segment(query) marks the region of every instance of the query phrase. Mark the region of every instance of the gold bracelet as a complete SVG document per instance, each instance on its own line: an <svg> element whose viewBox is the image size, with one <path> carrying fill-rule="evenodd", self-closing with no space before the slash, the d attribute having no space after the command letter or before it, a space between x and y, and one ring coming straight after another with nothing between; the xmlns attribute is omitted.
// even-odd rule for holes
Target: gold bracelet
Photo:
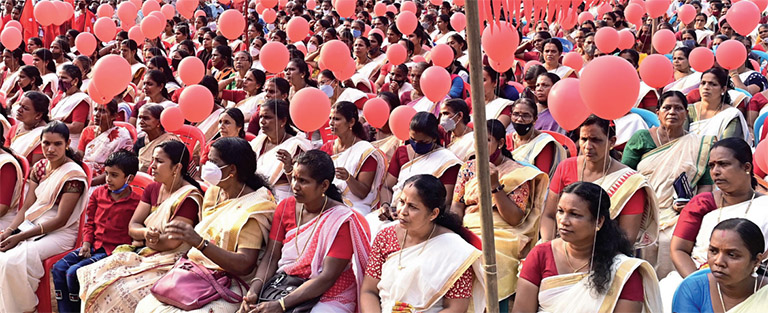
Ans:
<svg viewBox="0 0 768 313"><path fill-rule="evenodd" d="M42 235L44 234L44 229L42 223L40 223L38 224L41 232L41 236Z"/></svg>
<svg viewBox="0 0 768 313"><path fill-rule="evenodd" d="M252 279L251 283L253 283L258 280L258 281L262 281L260 282L264 283L264 280L263 279L259 277L256 277Z"/></svg>
<svg viewBox="0 0 768 313"><path fill-rule="evenodd" d="M284 174L289 176L292 175L293 169L292 167L290 171L285 171L285 168L284 170Z"/></svg>
<svg viewBox="0 0 768 313"><path fill-rule="evenodd" d="M286 310L285 304L284 302L284 298L279 298L278 301L281 306L281 307L284 313Z"/></svg>
<svg viewBox="0 0 768 313"><path fill-rule="evenodd" d="M202 252L203 247L205 243L205 239L203 238L202 237L200 244L197 245L196 249Z"/></svg>

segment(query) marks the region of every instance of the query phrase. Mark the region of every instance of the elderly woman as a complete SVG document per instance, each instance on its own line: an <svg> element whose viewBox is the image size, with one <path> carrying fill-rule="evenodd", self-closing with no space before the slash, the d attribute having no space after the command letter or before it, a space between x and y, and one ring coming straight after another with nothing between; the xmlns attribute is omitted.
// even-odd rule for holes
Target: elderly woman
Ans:
<svg viewBox="0 0 768 313"><path fill-rule="evenodd" d="M123 149L130 149L133 144L133 140L129 131L123 127L115 126L114 122L117 117L117 102L113 100L104 105L97 105L94 111L93 120L94 124L85 128L78 146L78 153L83 156L83 162L89 166L92 172L91 186L103 185L106 182L105 175L104 163L113 152Z"/></svg>
<svg viewBox="0 0 768 313"><path fill-rule="evenodd" d="M741 218L731 218L718 223L711 233L707 255L709 267L691 274L683 281L675 292L672 307L673 312L716 312L720 311L738 313L762 311L768 304L768 288L764 288L766 284L763 274L753 278L752 274L764 258L765 244L761 229L751 221Z"/></svg>
<svg viewBox="0 0 768 313"><path fill-rule="evenodd" d="M427 112L437 116L442 102L448 99L447 95L443 100L436 102L432 101L426 97L421 88L420 82L421 76L424 71L428 67L428 63L420 62L410 68L408 76L414 89L409 93L404 94L401 98L401 103L405 104L414 108L418 112Z"/></svg>
<svg viewBox="0 0 768 313"><path fill-rule="evenodd" d="M44 157L42 149L40 146L42 130L49 121L48 113L49 99L46 95L38 91L29 91L22 96L19 102L19 108L16 112L17 125L12 126L8 133L6 142L14 153L22 157L27 158L29 164L35 164Z"/></svg>
<svg viewBox="0 0 768 313"><path fill-rule="evenodd" d="M574 78L578 77L575 70L569 67L561 64L560 61L563 51L562 42L556 38L549 38L543 42L542 47L543 48L542 52L543 66L551 73L558 75L561 79L570 77Z"/></svg>
<svg viewBox="0 0 768 313"><path fill-rule="evenodd" d="M699 86L699 90L701 97L701 101L688 106L688 121L686 121L686 128L691 132L699 135L714 136L720 140L731 137L741 138L746 141L751 142L750 132L743 115L740 110L730 105L731 97L729 96L728 79L728 74L725 70L718 68L713 68L704 72L701 76L701 81Z"/></svg>
<svg viewBox="0 0 768 313"><path fill-rule="evenodd" d="M672 58L674 70L674 75L675 81L664 87L663 91L679 91L686 95L690 92L698 88L701 76L693 71L689 63L689 59L691 48L685 47L679 47L673 51Z"/></svg>
<svg viewBox="0 0 768 313"><path fill-rule="evenodd" d="M587 182L577 182L564 189L558 203L557 221L560 238L535 246L527 256L516 290L516 299L526 299L530 301L515 301L513 312L581 312L603 308L608 312L661 312L661 302L656 275L651 265L643 260L630 257L633 253L632 244L620 227L611 217L611 198L600 186Z"/></svg>
<svg viewBox="0 0 768 313"><path fill-rule="evenodd" d="M673 269L669 256L669 243L680 212L694 194L712 191L713 182L708 169L709 150L714 141L713 136L702 136L687 132L682 128L686 117L687 100L681 91L668 91L663 93L659 101L658 112L660 126L636 132L627 143L623 151L622 162L645 176L654 192L659 208L659 248L648 248L644 257L654 263L658 274L663 277ZM677 194L676 189L683 181L678 182L681 173L685 173L684 178L693 189L693 194Z"/></svg>
<svg viewBox="0 0 768 313"><path fill-rule="evenodd" d="M399 223L385 228L375 238L372 247L371 258L361 290L360 308L361 312L409 312L417 311L432 312L465 312L472 307L475 312L482 312L485 307L481 270L480 251L470 243L477 240L462 227L460 219L447 208L442 200L445 196L441 182L432 175L415 175L406 181L404 190L397 202L399 214Z"/></svg>
<svg viewBox="0 0 768 313"><path fill-rule="evenodd" d="M228 137L215 141L207 157L208 162L203 168L203 179L211 185L205 195L202 207L202 218L197 226L193 227L187 223L176 221L167 224L164 230L170 239L178 239L192 247L188 252L186 261L204 267L213 275L224 275L230 278L230 290L239 296L244 296L244 288L231 277L247 279L257 264L259 253L266 245L275 204L266 181L255 173L256 167L255 156L246 140L235 137ZM162 302L151 293L137 304L136 310L142 312L180 312L184 310ZM222 298L197 308L197 312L235 312L240 302L231 303ZM173 282L174 277L169 274L160 279L159 283ZM174 293L162 295L172 298ZM177 294L189 291L179 289ZM187 271L187 275L197 275ZM165 291L173 291L172 287Z"/></svg>
<svg viewBox="0 0 768 313"><path fill-rule="evenodd" d="M158 104L149 104L138 109L138 124L139 128L144 135L138 137L133 146L133 152L139 157L139 171L147 173L152 162L155 148L161 143L170 140L179 140L176 135L165 131L160 120L161 114L164 108Z"/></svg>
<svg viewBox="0 0 768 313"><path fill-rule="evenodd" d="M493 207L494 233L499 282L499 297L502 301L502 311L509 311L509 302L505 300L515 292L518 265L538 240L538 226L549 180L546 174L534 168L520 164L513 159L505 144L505 133L502 124L496 120L488 120L486 124L489 136L490 168ZM466 162L460 170L455 189L451 210L463 219L463 225L476 234L480 236L482 220L479 199L481 193L478 182L476 165L479 160L473 159Z"/></svg>
<svg viewBox="0 0 768 313"><path fill-rule="evenodd" d="M358 293L363 281L363 271L369 260L369 235L364 221L355 211L343 204L340 192L332 182L334 178L334 165L331 157L322 151L311 150L299 157L293 170L292 188L295 195L280 202L275 212L266 253L258 267L253 283L243 305L250 312L281 312L289 309L322 312L354 312L358 305ZM278 287L289 288L286 296ZM267 298L260 300L259 293Z"/></svg>
<svg viewBox="0 0 768 313"><path fill-rule="evenodd" d="M521 161L534 165L540 170L548 174L549 178L553 176L558 165L561 162L566 158L567 153L563 147L551 135L538 130L533 127L538 119L537 107L533 101L527 98L520 98L513 103L512 108L512 121L510 125L513 126L514 131L506 138L511 138L508 147L515 159ZM567 151L574 155L578 151Z"/></svg>
<svg viewBox="0 0 768 313"><path fill-rule="evenodd" d="M69 64L65 64L60 71L59 76L58 84L62 93L59 97L54 98L51 104L51 109L50 113L51 119L64 122L70 130L71 143L74 148L78 146L82 131L90 120L93 109L93 104L89 96L81 90L82 77L79 67Z"/></svg>

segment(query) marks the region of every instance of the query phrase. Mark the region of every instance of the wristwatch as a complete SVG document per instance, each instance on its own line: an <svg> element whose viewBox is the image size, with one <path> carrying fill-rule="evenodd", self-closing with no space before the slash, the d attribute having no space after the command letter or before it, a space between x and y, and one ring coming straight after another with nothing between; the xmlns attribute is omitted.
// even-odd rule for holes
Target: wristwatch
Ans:
<svg viewBox="0 0 768 313"><path fill-rule="evenodd" d="M501 184L495 188L491 190L491 193L494 194L498 192L503 190L505 186L502 184Z"/></svg>

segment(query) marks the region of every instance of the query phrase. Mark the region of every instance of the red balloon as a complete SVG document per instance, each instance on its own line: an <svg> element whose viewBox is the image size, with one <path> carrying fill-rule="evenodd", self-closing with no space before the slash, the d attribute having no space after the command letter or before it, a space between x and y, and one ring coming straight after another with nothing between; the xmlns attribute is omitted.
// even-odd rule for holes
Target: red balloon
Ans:
<svg viewBox="0 0 768 313"><path fill-rule="evenodd" d="M602 27L596 32L594 40L597 48L602 52L608 54L612 53L618 47L619 41L619 35L615 28L609 27Z"/></svg>
<svg viewBox="0 0 768 313"><path fill-rule="evenodd" d="M385 3L381 2L377 2L374 6L374 12L375 16L383 16L386 14L387 10L387 6Z"/></svg>
<svg viewBox="0 0 768 313"><path fill-rule="evenodd" d="M141 10L144 16L148 16L151 12L158 11L161 9L159 3L156 1L145 1L142 6Z"/></svg>
<svg viewBox="0 0 768 313"><path fill-rule="evenodd" d="M23 40L22 34L18 29L10 27L11 28L5 28L0 34L0 41L5 47L7 49L11 51L14 50L20 46Z"/></svg>
<svg viewBox="0 0 768 313"><path fill-rule="evenodd" d="M514 58L508 58L505 60L501 61L497 61L489 57L488 60L489 65L497 72L501 73L505 72L511 68L514 64L515 60Z"/></svg>
<svg viewBox="0 0 768 313"><path fill-rule="evenodd" d="M686 5L682 5L678 11L678 15L682 23L686 25L690 23L694 20L696 13L696 11L694 7L690 4L684 4Z"/></svg>
<svg viewBox="0 0 768 313"><path fill-rule="evenodd" d="M132 2L137 9L137 13L138 11L142 6L142 0L130 0L128 1Z"/></svg>
<svg viewBox="0 0 768 313"><path fill-rule="evenodd" d="M758 8L759 11L762 12L768 7L768 0L751 0Z"/></svg>
<svg viewBox="0 0 768 313"><path fill-rule="evenodd" d="M179 107L185 119L194 123L201 122L211 115L214 98L209 89L201 85L191 85L183 89L179 97Z"/></svg>
<svg viewBox="0 0 768 313"><path fill-rule="evenodd" d="M511 25L503 21L498 23L492 23L487 26L483 32L481 38L481 43L487 55L494 60L501 61L514 57L514 53L510 53L509 47L517 47L519 43L519 39L517 31L513 29Z"/></svg>
<svg viewBox="0 0 768 313"><path fill-rule="evenodd" d="M355 14L356 2L355 0L335 0L334 8L335 8L340 17L345 18L351 17Z"/></svg>
<svg viewBox="0 0 768 313"><path fill-rule="evenodd" d="M96 20L93 27L94 33L99 40L103 42L107 42L114 39L117 31L115 22L111 18L103 17Z"/></svg>
<svg viewBox="0 0 768 313"><path fill-rule="evenodd" d="M645 5L648 15L652 18L657 18L664 15L670 4L669 0L646 0Z"/></svg>
<svg viewBox="0 0 768 313"><path fill-rule="evenodd" d="M163 31L163 24L161 20L154 16L150 15L149 16L145 16L141 23L140 27L142 34L148 38L153 39L158 37Z"/></svg>
<svg viewBox="0 0 768 313"><path fill-rule="evenodd" d="M380 98L375 98L367 100L363 107L363 115L370 126L377 128L382 128L386 123L388 119L390 112L389 104L384 100Z"/></svg>
<svg viewBox="0 0 768 313"><path fill-rule="evenodd" d="M674 81L674 69L670 60L666 56L659 54L652 54L643 59L639 66L639 72L640 76L645 83L651 87L656 88L661 88Z"/></svg>
<svg viewBox="0 0 768 313"><path fill-rule="evenodd" d="M583 65L583 57L577 52L574 51L566 53L563 57L563 62L562 60L563 65L567 66L573 69L577 72L580 71Z"/></svg>
<svg viewBox="0 0 768 313"><path fill-rule="evenodd" d="M22 60L23 60L25 64L31 65L33 61L33 56L31 54L25 53L22 56Z"/></svg>
<svg viewBox="0 0 768 313"><path fill-rule="evenodd" d="M417 113L413 107L405 105L401 105L392 110L391 114L389 117L388 123L391 131L398 139L403 140L408 140L410 137L410 123L414 115Z"/></svg>
<svg viewBox="0 0 768 313"><path fill-rule="evenodd" d="M5 27L12 27L18 29L19 31L23 31L23 28L19 21L13 20L9 20L5 25Z"/></svg>
<svg viewBox="0 0 768 313"><path fill-rule="evenodd" d="M451 26L453 27L455 31L459 32L465 29L466 23L466 18L464 14L460 12L456 12L451 16L450 21Z"/></svg>
<svg viewBox="0 0 768 313"><path fill-rule="evenodd" d="M138 7L136 7L131 1L127 1L120 3L117 8L117 14L120 20L124 22L131 20L135 20L137 16L138 11ZM104 41L106 40L101 40Z"/></svg>
<svg viewBox="0 0 768 313"><path fill-rule="evenodd" d="M590 116L590 111L583 102L580 92L580 84L579 79L573 78L566 78L559 81L552 86L548 98L548 107L555 121L564 129L569 131L575 129L581 125L586 118Z"/></svg>
<svg viewBox="0 0 768 313"><path fill-rule="evenodd" d="M289 62L289 52L285 45L280 42L272 41L261 47L260 54L260 59L265 70L270 73L278 73L283 71Z"/></svg>
<svg viewBox="0 0 768 313"><path fill-rule="evenodd" d="M406 12L416 13L417 9L417 7L413 1L406 1L402 3L400 8L401 12Z"/></svg>
<svg viewBox="0 0 768 313"><path fill-rule="evenodd" d="M304 40L309 32L309 24L306 19L299 16L297 16L290 19L286 26L286 32L288 37L291 42L298 42Z"/></svg>
<svg viewBox="0 0 768 313"><path fill-rule="evenodd" d="M190 56L181 60L179 64L178 72L180 80L187 86L197 84L201 81L205 74L205 67L201 60L196 57Z"/></svg>
<svg viewBox="0 0 768 313"><path fill-rule="evenodd" d="M307 8L312 9L312 10L316 9L317 5L316 1L314 0L308 0L306 4Z"/></svg>
<svg viewBox="0 0 768 313"><path fill-rule="evenodd" d="M461 7L465 5L465 0L454 0L453 3L457 6Z"/></svg>
<svg viewBox="0 0 768 313"><path fill-rule="evenodd" d="M755 162L758 167L763 171L768 171L768 140L761 140L758 144L755 150L754 155Z"/></svg>
<svg viewBox="0 0 768 313"><path fill-rule="evenodd" d="M266 8L262 13L262 18L266 23L270 24L274 23L274 22L276 18L276 13L273 9L269 8Z"/></svg>
<svg viewBox="0 0 768 313"><path fill-rule="evenodd" d="M451 84L451 79L450 75L445 68L436 66L431 66L423 71L419 82L421 89L426 97L433 102L437 102L443 100L450 90Z"/></svg>
<svg viewBox="0 0 768 313"><path fill-rule="evenodd" d="M713 67L714 63L714 56L713 51L705 47L697 47L690 52L689 59L689 64L695 71L699 72L703 72Z"/></svg>
<svg viewBox="0 0 768 313"><path fill-rule="evenodd" d="M726 19L728 23L737 33L745 36L750 34L757 26L760 20L760 11L755 3L748 1L738 1L740 2L733 3L731 7L727 12Z"/></svg>
<svg viewBox="0 0 768 313"><path fill-rule="evenodd" d="M261 0L261 4L265 7L271 8L275 7L278 3L278 0Z"/></svg>
<svg viewBox="0 0 768 313"><path fill-rule="evenodd" d="M618 32L619 36L618 49L631 49L635 44L635 38L633 33L628 29L624 29Z"/></svg>
<svg viewBox="0 0 768 313"><path fill-rule="evenodd" d="M113 7L107 3L104 3L99 6L97 10L97 16L98 18L103 17L110 17L110 18L114 16L115 11Z"/></svg>
<svg viewBox="0 0 768 313"><path fill-rule="evenodd" d="M397 14L398 12L397 8L392 4L388 5L387 6L387 12L391 12Z"/></svg>
<svg viewBox="0 0 768 313"><path fill-rule="evenodd" d="M129 31L131 27L137 26L136 23L132 20L126 20L128 21L123 21L120 26L121 30L125 31Z"/></svg>
<svg viewBox="0 0 768 313"><path fill-rule="evenodd" d="M87 90L87 92L89 96L92 100L98 104L102 104L103 105L109 103L112 99L113 97L106 96L99 92L97 87L95 85L93 80L91 80L88 85Z"/></svg>
<svg viewBox="0 0 768 313"><path fill-rule="evenodd" d="M110 54L99 59L95 64L93 68L93 75L92 80L102 95L109 97L112 97L124 91L131 81L132 73L130 64L122 57L118 55Z"/></svg>
<svg viewBox="0 0 768 313"><path fill-rule="evenodd" d="M175 15L176 11L172 4L166 4L162 6L160 10L164 15L166 19L167 20L171 20Z"/></svg>
<svg viewBox="0 0 768 313"><path fill-rule="evenodd" d="M39 1L34 7L33 14L38 23L42 26L47 26L52 24L56 18L56 9L54 4L50 1Z"/></svg>
<svg viewBox="0 0 768 313"><path fill-rule="evenodd" d="M337 70L337 71L347 66L347 57L351 57L350 51L348 46L343 42L339 40L332 40L322 45L323 46L320 53L320 58L323 62L326 67L332 71Z"/></svg>
<svg viewBox="0 0 768 313"><path fill-rule="evenodd" d="M240 12L234 9L228 9L222 13L219 19L219 29L224 37L231 40L237 39L243 32L246 26L245 18Z"/></svg>
<svg viewBox="0 0 768 313"><path fill-rule="evenodd" d="M639 78L636 70L630 63L621 57L610 55L606 55L595 59L583 68L580 80L580 87L581 97L585 105L599 117L609 120L617 119L628 113L635 103L639 94Z"/></svg>
<svg viewBox="0 0 768 313"><path fill-rule="evenodd" d="M415 63L422 63L422 62L426 63L426 60L424 56L419 55L412 57L412 62Z"/></svg>
<svg viewBox="0 0 768 313"><path fill-rule="evenodd" d="M163 110L161 114L160 119L161 124L166 131L170 131L172 132L181 129L184 124L184 118L183 113L179 107L170 107Z"/></svg>
<svg viewBox="0 0 768 313"><path fill-rule="evenodd" d="M350 78L354 75L356 71L356 67L354 59L350 57L346 59L346 65L343 67L339 69L333 70L334 76L340 81L345 81Z"/></svg>
<svg viewBox="0 0 768 313"><path fill-rule="evenodd" d="M81 32L75 39L75 46L77 50L83 55L90 56L95 50L97 45L97 41L95 37L90 33L86 32Z"/></svg>
<svg viewBox="0 0 768 313"><path fill-rule="evenodd" d="M645 13L645 8L642 6L635 3L630 3L624 11L626 20L630 23L638 26L642 25L642 18Z"/></svg>
<svg viewBox="0 0 768 313"><path fill-rule="evenodd" d="M454 58L454 51L451 47L446 44L437 44L430 52L430 57L434 65L442 67L447 67L453 62Z"/></svg>
<svg viewBox="0 0 768 313"><path fill-rule="evenodd" d="M74 11L72 4L62 1L54 1L54 6L56 10L57 15L53 23L55 25L61 25L72 18Z"/></svg>
<svg viewBox="0 0 768 313"><path fill-rule="evenodd" d="M666 29L658 30L652 38L652 44L654 48L658 53L663 54L667 54L671 52L675 47L676 43L676 39L675 34L670 30Z"/></svg>
<svg viewBox="0 0 768 313"><path fill-rule="evenodd" d="M202 16L206 16L206 15L205 11L201 10L197 10L195 11L194 12L194 17L196 18Z"/></svg>
<svg viewBox="0 0 768 313"><path fill-rule="evenodd" d="M731 39L724 42L717 46L716 55L716 60L719 65L728 70L740 68L739 67L744 64L747 56L747 51L743 44L739 41Z"/></svg>
<svg viewBox="0 0 768 313"><path fill-rule="evenodd" d="M291 118L298 128L306 132L311 132L321 128L327 122L331 111L329 98L324 92L316 88L311 87L307 87L300 90L294 94L289 110Z"/></svg>
<svg viewBox="0 0 768 313"><path fill-rule="evenodd" d="M128 38L133 40L138 43L143 43L145 39L144 33L142 31L140 26L136 25L135 25L128 30Z"/></svg>
<svg viewBox="0 0 768 313"><path fill-rule="evenodd" d="M594 20L594 16L589 12L588 11L584 11L579 14L578 19L579 24L583 24L585 21L590 20Z"/></svg>
<svg viewBox="0 0 768 313"><path fill-rule="evenodd" d="M413 12L407 11L403 11L396 17L396 26L403 34L407 36L414 32L418 24L418 20L416 16Z"/></svg>
<svg viewBox="0 0 768 313"><path fill-rule="evenodd" d="M401 64L405 62L407 57L407 50L403 45L399 44L392 44L387 47L386 55L387 53L387 58L391 64L396 66Z"/></svg>

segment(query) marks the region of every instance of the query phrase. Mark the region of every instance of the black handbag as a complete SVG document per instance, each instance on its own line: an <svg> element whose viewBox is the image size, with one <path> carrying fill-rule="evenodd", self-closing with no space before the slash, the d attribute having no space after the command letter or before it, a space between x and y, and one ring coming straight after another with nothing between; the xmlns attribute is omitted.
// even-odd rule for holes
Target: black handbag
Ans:
<svg viewBox="0 0 768 313"><path fill-rule="evenodd" d="M276 301L286 296L295 290L308 280L295 276L289 275L284 272L280 272L276 274L265 283L259 296L259 302ZM291 308L286 308L285 313L309 313L318 301L319 302L320 297L309 300Z"/></svg>

